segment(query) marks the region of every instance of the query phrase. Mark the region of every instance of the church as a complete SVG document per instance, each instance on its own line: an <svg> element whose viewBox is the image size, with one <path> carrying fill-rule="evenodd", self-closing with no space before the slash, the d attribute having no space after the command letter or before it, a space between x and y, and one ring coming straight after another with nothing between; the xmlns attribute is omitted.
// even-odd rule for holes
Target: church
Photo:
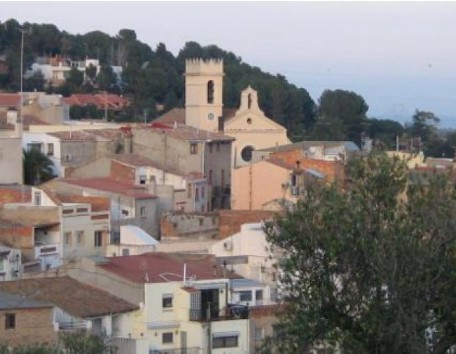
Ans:
<svg viewBox="0 0 456 354"><path fill-rule="evenodd" d="M249 86L241 92L240 106L236 108L226 108L223 104L223 79L224 75L223 60L213 59L209 60L195 59L187 59L186 63L185 78L185 109L175 108L154 121L169 124L185 124L203 130L222 133L235 139L232 145L232 168L240 167L250 163L252 156L252 151L290 143L285 128L264 115L259 106L257 92Z"/></svg>

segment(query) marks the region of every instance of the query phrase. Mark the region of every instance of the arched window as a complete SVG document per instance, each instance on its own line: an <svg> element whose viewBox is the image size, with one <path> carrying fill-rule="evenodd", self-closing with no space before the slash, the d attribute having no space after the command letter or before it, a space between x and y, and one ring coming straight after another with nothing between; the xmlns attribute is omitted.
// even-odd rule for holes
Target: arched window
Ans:
<svg viewBox="0 0 456 354"><path fill-rule="evenodd" d="M251 94L248 94L248 109L251 109L252 101L252 99Z"/></svg>
<svg viewBox="0 0 456 354"><path fill-rule="evenodd" d="M213 104L214 102L214 83L211 79L207 84L207 103L209 104Z"/></svg>

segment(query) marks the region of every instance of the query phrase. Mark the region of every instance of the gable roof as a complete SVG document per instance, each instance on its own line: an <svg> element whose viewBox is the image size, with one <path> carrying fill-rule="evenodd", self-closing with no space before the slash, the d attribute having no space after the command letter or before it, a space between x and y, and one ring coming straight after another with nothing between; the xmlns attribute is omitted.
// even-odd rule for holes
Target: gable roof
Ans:
<svg viewBox="0 0 456 354"><path fill-rule="evenodd" d="M196 280L202 280L221 279L230 277L235 278L241 278L236 274L224 274L223 267L217 265L214 256L205 254L204 255L175 254L154 252L133 256L118 257L106 258L110 261L105 264L99 264L98 266L136 283L163 283L173 281L183 281L183 275L184 263L186 266L186 273L188 278L192 277Z"/></svg>
<svg viewBox="0 0 456 354"><path fill-rule="evenodd" d="M15 294L7 293L9 292L0 291L0 310L6 310L10 309L13 310L20 309L43 308L51 308L55 306L49 302L39 301L29 298Z"/></svg>
<svg viewBox="0 0 456 354"><path fill-rule="evenodd" d="M51 303L73 316L79 318L87 318L132 311L138 309L137 306L97 288L81 283L67 276L63 277L24 279L14 281L0 282L0 291L2 291L26 297L33 300L44 301Z"/></svg>
<svg viewBox="0 0 456 354"><path fill-rule="evenodd" d="M75 179L70 178L64 179L60 179L61 182L76 185L82 187L120 194L128 197L132 197L136 199L142 199L157 198L156 196L148 192L147 189L142 186L137 186L129 182L122 180L118 180L112 177L93 177L95 178Z"/></svg>
<svg viewBox="0 0 456 354"><path fill-rule="evenodd" d="M231 137L218 132L213 132L201 129L198 129L190 126L179 124L173 125L154 121L150 125L146 126L136 127L136 129L145 129L149 130L154 133L165 134L171 137L179 140L192 141L217 141L230 142L236 140Z"/></svg>

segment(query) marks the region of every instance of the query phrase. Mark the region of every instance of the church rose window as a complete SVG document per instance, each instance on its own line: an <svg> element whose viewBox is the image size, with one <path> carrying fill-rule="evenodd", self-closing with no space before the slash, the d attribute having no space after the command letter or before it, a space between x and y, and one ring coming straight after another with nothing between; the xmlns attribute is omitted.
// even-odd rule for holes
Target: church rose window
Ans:
<svg viewBox="0 0 456 354"><path fill-rule="evenodd" d="M255 149L251 146L247 146L243 148L241 152L241 156L244 161L247 162L251 161L252 157L252 151Z"/></svg>

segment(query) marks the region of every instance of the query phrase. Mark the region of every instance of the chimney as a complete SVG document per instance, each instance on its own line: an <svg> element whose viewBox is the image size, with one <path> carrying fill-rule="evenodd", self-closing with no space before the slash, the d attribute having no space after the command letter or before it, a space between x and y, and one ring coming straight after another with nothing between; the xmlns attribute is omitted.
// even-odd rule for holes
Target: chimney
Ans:
<svg viewBox="0 0 456 354"><path fill-rule="evenodd" d="M17 110L13 109L9 109L7 112L7 123L10 124L14 125L15 129L14 137L21 137L22 135L22 129L23 131L22 123L20 120L20 114L19 116Z"/></svg>

